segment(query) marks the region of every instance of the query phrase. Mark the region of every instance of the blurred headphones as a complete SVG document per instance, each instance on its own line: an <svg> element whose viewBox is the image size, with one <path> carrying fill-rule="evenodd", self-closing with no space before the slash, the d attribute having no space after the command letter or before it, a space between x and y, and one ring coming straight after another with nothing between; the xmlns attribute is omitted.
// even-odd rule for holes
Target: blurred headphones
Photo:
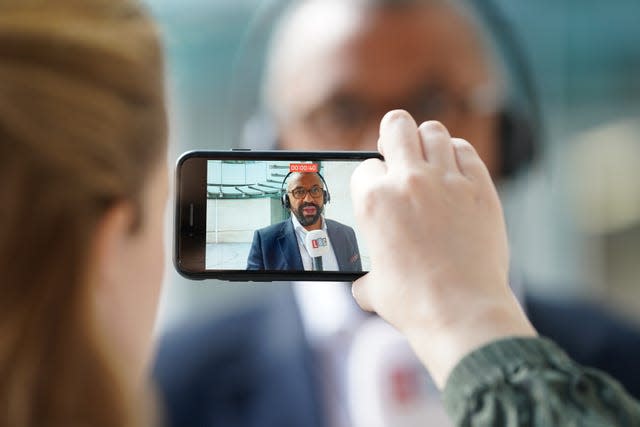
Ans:
<svg viewBox="0 0 640 427"><path fill-rule="evenodd" d="M514 91L518 89L522 92L519 97L511 93L505 106L499 114L499 124L501 163L500 175L502 179L512 177L530 165L538 155L541 148L541 137L543 129L540 104L530 66L523 47L512 25L493 0L474 0L467 1L486 27L487 31L497 45L499 52L504 58L510 77L514 79Z"/></svg>
<svg viewBox="0 0 640 427"><path fill-rule="evenodd" d="M503 110L498 112L500 141L499 149L501 166L500 175L502 179L513 177L530 165L538 155L541 148L541 137L543 129L540 106L534 81L525 51L512 25L493 0L467 0L463 3L470 8L484 25L486 30L504 61L509 77L514 81ZM257 44L265 38L266 29L271 27L284 10L292 4L292 0L272 0L256 11L244 40L244 50L240 51L234 66L234 79L230 84L231 104L229 110L230 118L227 122L232 123L234 117L244 117L241 144L244 148L273 149L277 147L277 129L269 115L260 111L247 121L240 104L241 93L245 93L249 59L255 61L254 55L249 55L248 46Z"/></svg>
<svg viewBox="0 0 640 427"><path fill-rule="evenodd" d="M286 209L291 209L291 203L287 192L285 188L285 184L287 180L292 174L297 172L289 172L284 178L281 185L281 202L282 206ZM324 186L323 191L323 205L329 204L331 199L327 184L323 176L319 172L315 172L320 178Z"/></svg>

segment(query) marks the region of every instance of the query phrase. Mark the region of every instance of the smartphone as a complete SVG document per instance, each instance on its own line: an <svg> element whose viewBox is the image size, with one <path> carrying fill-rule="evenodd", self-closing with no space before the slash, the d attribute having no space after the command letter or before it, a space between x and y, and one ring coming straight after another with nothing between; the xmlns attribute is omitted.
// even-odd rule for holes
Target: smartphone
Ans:
<svg viewBox="0 0 640 427"><path fill-rule="evenodd" d="M234 281L353 281L369 270L368 250L355 223L349 187L351 175L359 164L369 158L383 159L378 152L308 152L232 150L228 151L193 151L180 156L176 169L176 190L174 264L179 273L190 279L216 279Z"/></svg>

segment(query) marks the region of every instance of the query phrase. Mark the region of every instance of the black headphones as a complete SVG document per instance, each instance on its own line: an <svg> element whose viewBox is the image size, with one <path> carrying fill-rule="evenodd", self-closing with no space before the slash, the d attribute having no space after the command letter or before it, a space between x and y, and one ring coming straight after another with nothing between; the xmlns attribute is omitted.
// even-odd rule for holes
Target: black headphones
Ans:
<svg viewBox="0 0 640 427"><path fill-rule="evenodd" d="M510 93L503 110L498 112L500 143L500 179L509 178L514 176L532 163L540 151L543 126L536 88L525 51L512 25L493 0L468 0L464 1L484 25L504 60L515 87L511 92L521 91L521 96L517 97L515 93ZM249 54L248 46L255 46L260 40L265 38L266 29L272 26L277 17L291 4L291 0L273 0L255 13L238 56L234 65L234 79L229 87L231 95L240 93L246 86L246 80L250 67L248 61L254 57ZM259 112L244 123L242 146L248 148L273 149L277 147L277 129L268 114L264 112ZM242 117L238 96L229 96L232 101L229 110L231 117L227 123L233 123L233 117Z"/></svg>
<svg viewBox="0 0 640 427"><path fill-rule="evenodd" d="M488 32L495 42L506 63L510 76L516 80L515 86L522 91L520 103L512 92L506 105L499 115L500 152L501 158L500 178L512 177L532 163L538 155L541 148L541 136L543 132L543 124L539 99L537 93L536 86L525 50L514 28L494 0L473 0L467 2L485 25Z"/></svg>
<svg viewBox="0 0 640 427"><path fill-rule="evenodd" d="M280 191L281 193L281 202L282 206L286 209L291 209L291 203L289 197L285 188L285 184L288 178L294 173L299 173L297 172L289 172L284 178L282 182ZM323 191L323 205L330 203L331 198L329 193L328 186L323 176L318 172L312 172L317 174L321 180L324 186Z"/></svg>

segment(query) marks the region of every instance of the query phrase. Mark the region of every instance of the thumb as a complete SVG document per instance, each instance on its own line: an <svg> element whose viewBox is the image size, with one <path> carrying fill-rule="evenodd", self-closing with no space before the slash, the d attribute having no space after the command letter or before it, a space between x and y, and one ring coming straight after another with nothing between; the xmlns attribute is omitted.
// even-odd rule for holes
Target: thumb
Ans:
<svg viewBox="0 0 640 427"><path fill-rule="evenodd" d="M369 273L356 280L352 285L352 295L362 310L371 312L375 311L372 305L372 301L371 294L373 284L369 277L371 273Z"/></svg>

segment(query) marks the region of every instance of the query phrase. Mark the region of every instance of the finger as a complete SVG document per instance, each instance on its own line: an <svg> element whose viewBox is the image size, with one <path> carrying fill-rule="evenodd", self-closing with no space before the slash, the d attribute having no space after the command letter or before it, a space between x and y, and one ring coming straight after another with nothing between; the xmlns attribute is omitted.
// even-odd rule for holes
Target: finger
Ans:
<svg viewBox="0 0 640 427"><path fill-rule="evenodd" d="M491 177L488 170L475 149L470 143L463 139L457 138L453 138L452 140L456 162L459 170L466 177L471 180L476 181L486 180L491 181Z"/></svg>
<svg viewBox="0 0 640 427"><path fill-rule="evenodd" d="M374 310L371 304L369 292L370 288L368 285L368 279L369 273L368 275L363 276L357 280L352 284L352 294L354 298L362 310L366 311L373 312Z"/></svg>
<svg viewBox="0 0 640 427"><path fill-rule="evenodd" d="M366 160L358 165L352 173L350 183L352 195L363 194L365 193L365 189L369 187L376 179L385 175L387 171L387 166L383 160L372 158Z"/></svg>
<svg viewBox="0 0 640 427"><path fill-rule="evenodd" d="M375 186L379 179L387 173L387 167L386 163L379 159L372 158L364 161L355 169L351 176L350 185L351 197L353 209L357 219L361 219L362 208L367 205L366 200L374 189L373 186Z"/></svg>
<svg viewBox="0 0 640 427"><path fill-rule="evenodd" d="M384 175L387 170L387 164L382 160L375 158L370 158L360 163L354 170L351 176L351 184L360 186L369 182L373 179Z"/></svg>
<svg viewBox="0 0 640 427"><path fill-rule="evenodd" d="M457 168L454 151L451 141L451 137L446 127L437 121L428 121L421 124L419 128L419 133L424 153L428 163L432 165L437 166L445 170L456 170Z"/></svg>
<svg viewBox="0 0 640 427"><path fill-rule="evenodd" d="M395 110L386 114L381 122L380 131L380 136L378 142L378 148L380 152L384 156L389 169L394 170L404 170L408 168L421 167L425 160L418 132L416 123L413 119L406 111L400 110Z"/></svg>

